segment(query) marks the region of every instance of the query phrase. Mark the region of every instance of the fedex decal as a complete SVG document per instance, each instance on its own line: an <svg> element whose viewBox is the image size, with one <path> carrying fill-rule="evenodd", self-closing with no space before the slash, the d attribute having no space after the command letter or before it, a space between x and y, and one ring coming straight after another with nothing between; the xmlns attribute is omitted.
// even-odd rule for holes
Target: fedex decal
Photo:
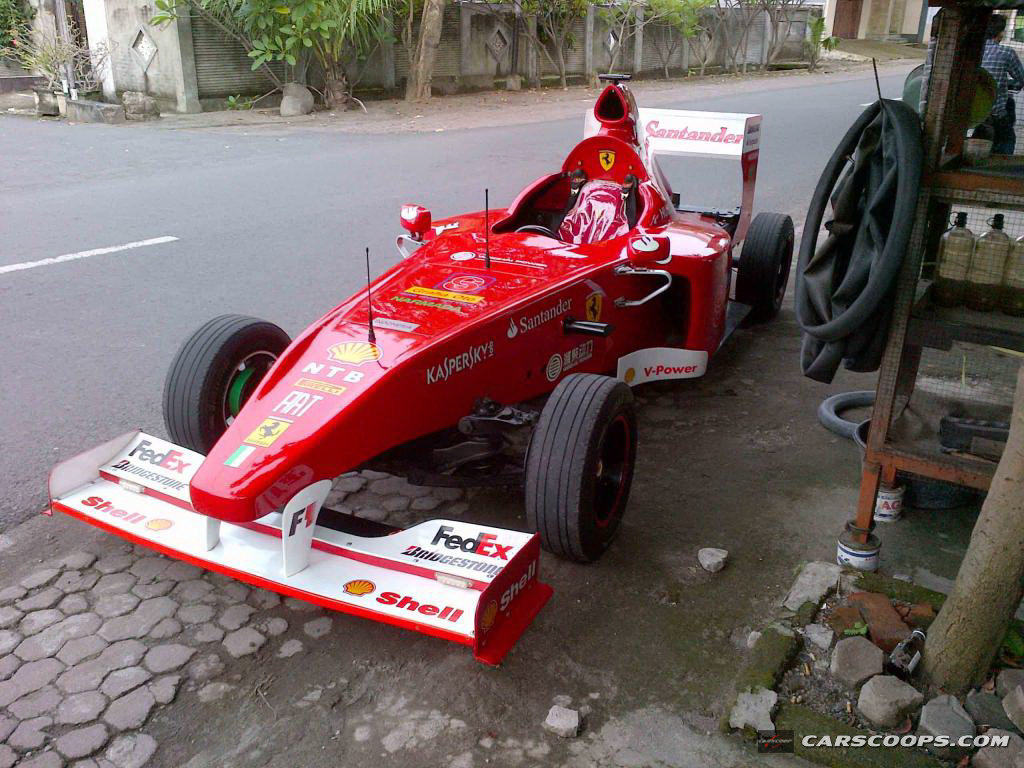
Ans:
<svg viewBox="0 0 1024 768"><path fill-rule="evenodd" d="M481 533L474 538L467 538L452 534L454 527L441 525L430 544L435 545L441 544L448 549L458 549L462 551L503 560L508 560L508 555L513 545L502 545L497 543L497 534Z"/></svg>
<svg viewBox="0 0 1024 768"><path fill-rule="evenodd" d="M617 377L629 385L634 386L648 381L673 379L696 378L706 374L708 355L707 351L672 348L645 348L618 359Z"/></svg>
<svg viewBox="0 0 1024 768"><path fill-rule="evenodd" d="M163 453L159 453L151 448L152 444L149 440L142 440L128 453L129 458L137 455L137 460L145 461L160 467L182 473L191 465L181 460L184 455L181 451L171 449Z"/></svg>

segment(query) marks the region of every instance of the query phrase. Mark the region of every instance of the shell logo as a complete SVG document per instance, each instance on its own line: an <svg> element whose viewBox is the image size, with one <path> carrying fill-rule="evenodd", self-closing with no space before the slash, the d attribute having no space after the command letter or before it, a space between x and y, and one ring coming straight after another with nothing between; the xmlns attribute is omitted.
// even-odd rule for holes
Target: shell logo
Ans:
<svg viewBox="0 0 1024 768"><path fill-rule="evenodd" d="M484 631L489 631L494 624L498 610L498 606L496 600L491 600L485 607L481 615L481 629Z"/></svg>
<svg viewBox="0 0 1024 768"><path fill-rule="evenodd" d="M356 596L362 596L374 592L376 587L372 581L362 579L358 580L353 580L346 583L343 588L346 593Z"/></svg>
<svg viewBox="0 0 1024 768"><path fill-rule="evenodd" d="M367 342L347 342L332 345L328 351L331 359L355 365L362 365L363 363L376 361L380 359L382 355L380 348L375 344Z"/></svg>
<svg viewBox="0 0 1024 768"><path fill-rule="evenodd" d="M636 377L636 372L634 368L629 367L625 373L624 377L625 383L630 384Z"/></svg>
<svg viewBox="0 0 1024 768"><path fill-rule="evenodd" d="M147 529L154 531L161 531L166 530L172 527L173 523L171 520L165 519L151 519L146 524Z"/></svg>

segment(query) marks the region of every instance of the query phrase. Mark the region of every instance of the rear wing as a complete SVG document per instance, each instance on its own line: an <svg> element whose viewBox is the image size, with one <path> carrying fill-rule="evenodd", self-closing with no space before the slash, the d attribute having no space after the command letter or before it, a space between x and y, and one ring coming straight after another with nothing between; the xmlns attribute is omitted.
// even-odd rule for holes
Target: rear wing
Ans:
<svg viewBox="0 0 1024 768"><path fill-rule="evenodd" d="M762 115L753 114L638 108L637 137L641 152L651 174L660 184L670 200L672 193L671 185L657 163L658 156L688 156L715 159L731 159L740 161L742 177L742 198L739 205L739 219L734 236L734 243L744 238L752 213L761 130ZM588 110L585 117L584 138L597 135L601 127L592 110Z"/></svg>

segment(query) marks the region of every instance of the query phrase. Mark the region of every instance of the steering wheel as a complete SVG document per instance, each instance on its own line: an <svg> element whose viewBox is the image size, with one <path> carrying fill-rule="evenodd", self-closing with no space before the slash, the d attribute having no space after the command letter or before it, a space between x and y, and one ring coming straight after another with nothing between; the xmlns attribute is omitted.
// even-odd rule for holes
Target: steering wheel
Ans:
<svg viewBox="0 0 1024 768"><path fill-rule="evenodd" d="M538 224L530 224L521 226L514 231L517 233L529 233L540 234L555 239L559 239L557 235L548 227Z"/></svg>

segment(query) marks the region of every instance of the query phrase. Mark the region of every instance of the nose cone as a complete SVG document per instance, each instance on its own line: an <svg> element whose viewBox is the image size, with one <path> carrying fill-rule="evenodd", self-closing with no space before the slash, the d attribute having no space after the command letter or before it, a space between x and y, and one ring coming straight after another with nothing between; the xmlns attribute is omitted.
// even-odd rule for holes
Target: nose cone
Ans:
<svg viewBox="0 0 1024 768"><path fill-rule="evenodd" d="M239 523L250 522L273 512L286 504L291 497L315 481L315 470L307 463L298 463L285 470L282 462L275 462L273 466L263 466L257 460L248 471L239 474L231 473L231 467L216 464L208 459L193 478L190 488L191 501L194 509L202 514L229 522Z"/></svg>

